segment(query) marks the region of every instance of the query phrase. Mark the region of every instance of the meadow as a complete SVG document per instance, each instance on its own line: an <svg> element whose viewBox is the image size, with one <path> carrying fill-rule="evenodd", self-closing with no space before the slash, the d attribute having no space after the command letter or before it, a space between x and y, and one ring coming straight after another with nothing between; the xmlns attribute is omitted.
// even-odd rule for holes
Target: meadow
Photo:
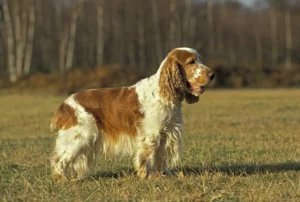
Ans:
<svg viewBox="0 0 300 202"><path fill-rule="evenodd" d="M252 90L214 90L208 89L197 104L191 105L183 104L184 127L183 156L182 160L178 167L169 171L164 178L144 180L138 178L133 170L132 159L100 158L95 173L85 180L58 184L52 181L49 161L49 157L54 145L56 134L49 131L49 124L53 113L57 107L67 96L59 96L46 94L30 93L17 94L6 92L0 93L0 201L7 201L143 201L300 201L300 90L294 89Z"/></svg>

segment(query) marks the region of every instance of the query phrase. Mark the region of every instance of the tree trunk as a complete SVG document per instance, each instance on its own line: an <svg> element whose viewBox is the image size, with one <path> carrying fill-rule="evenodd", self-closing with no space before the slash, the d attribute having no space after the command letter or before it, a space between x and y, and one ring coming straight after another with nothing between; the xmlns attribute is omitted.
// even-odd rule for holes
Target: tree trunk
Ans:
<svg viewBox="0 0 300 202"><path fill-rule="evenodd" d="M67 37L67 31L65 28L61 33L59 47L59 68L60 72L64 72L65 70L65 65L66 53Z"/></svg>
<svg viewBox="0 0 300 202"><path fill-rule="evenodd" d="M176 41L176 34L177 36L176 29L176 0L170 0L169 12L170 14L170 22L169 27L170 25L169 32L169 38L170 40L169 45L169 49L172 49L176 47L177 46Z"/></svg>
<svg viewBox="0 0 300 202"><path fill-rule="evenodd" d="M5 40L4 35L3 22L4 24L3 15L4 17L3 12L3 5L2 0L0 0L0 73L4 71L4 67L6 66L5 61L6 63L5 58L6 54L5 47ZM3 78L3 73L1 78L1 75L0 78L0 83Z"/></svg>
<svg viewBox="0 0 300 202"><path fill-rule="evenodd" d="M146 67L146 60L145 45L144 20L144 5L142 1L138 1L137 13L138 35L138 40L139 52L138 50L139 58L139 67L140 71L144 71L144 70Z"/></svg>
<svg viewBox="0 0 300 202"><path fill-rule="evenodd" d="M224 51L224 47L223 34L224 33L223 28L223 20L225 17L224 1L222 0L220 0L220 15L218 30L217 34L218 40L217 44L218 54L222 55Z"/></svg>
<svg viewBox="0 0 300 202"><path fill-rule="evenodd" d="M65 70L65 54L67 39L67 27L65 26L63 26L62 19L62 6L58 4L56 4L55 11L55 21L57 33L61 33L56 35L57 39L57 45L58 53L57 51L58 57L58 67L60 72L64 72Z"/></svg>
<svg viewBox="0 0 300 202"><path fill-rule="evenodd" d="M183 31L182 33L184 34L183 39L183 45L186 46L190 46L190 36L188 32L187 31L191 29L189 29L190 25L191 9L191 0L185 0L185 10L183 22Z"/></svg>
<svg viewBox="0 0 300 202"><path fill-rule="evenodd" d="M77 24L77 20L79 13L80 8L81 10L82 2L84 0L78 0L77 3L73 9L72 13L71 14L70 27L69 34L69 38L67 46L66 64L65 66L66 70L70 70L72 67L73 63L75 43L76 35Z"/></svg>
<svg viewBox="0 0 300 202"><path fill-rule="evenodd" d="M29 74L31 65L32 55L33 44L35 25L35 9L34 0L31 0L29 7L29 18L28 29L27 42L25 54L24 65L24 71L25 75Z"/></svg>
<svg viewBox="0 0 300 202"><path fill-rule="evenodd" d="M277 21L276 12L273 8L269 8L271 9L270 13L271 29L271 43L272 41L271 49L272 61L272 65L274 68L277 64L278 54L277 35Z"/></svg>
<svg viewBox="0 0 300 202"><path fill-rule="evenodd" d="M15 2L13 8L14 24L15 42L15 61L16 59L15 65L16 63L17 77L20 78L23 74L23 46L22 46L24 43L22 41L21 27L20 12L19 3L17 2Z"/></svg>
<svg viewBox="0 0 300 202"><path fill-rule="evenodd" d="M156 2L156 0L151 0L152 11L152 15L155 35L155 40L156 50L157 62L159 65L162 61L163 57L163 53L162 46L161 37L158 14L158 10Z"/></svg>
<svg viewBox="0 0 300 202"><path fill-rule="evenodd" d="M39 49L40 55L40 64L47 64L47 67L51 67L52 68L56 66L57 68L59 67L57 59L55 60L54 65L50 64L49 62L52 55L49 54L49 48L47 44L48 40L46 33L45 28L39 30L39 36L37 36L38 41L37 46L38 51ZM39 27L44 27L45 15L45 14L43 11L43 2L41 1L33 1L35 2L35 6L36 26ZM55 17L54 18L55 23L57 19L55 18L56 12L55 10L53 17ZM57 27L54 27L58 34L59 32L59 31ZM58 50L55 56L57 56L55 58L58 58ZM53 43L54 45L58 45L60 43Z"/></svg>
<svg viewBox="0 0 300 202"><path fill-rule="evenodd" d="M135 9L129 10L133 7L126 3L126 0L123 0L124 10L125 32L125 36L127 36L127 37L123 39L126 41L128 48L127 46L127 51L126 51L128 55L129 63L132 68L135 68L135 63L136 63L134 51L134 47L132 39L134 33L133 32L131 29L133 27L130 25L134 24L132 22L134 18L131 16Z"/></svg>
<svg viewBox="0 0 300 202"><path fill-rule="evenodd" d="M229 45L228 43L229 51L229 56L231 65L235 65L237 62L237 57L236 48L234 42L235 41L231 38L230 40L229 38Z"/></svg>
<svg viewBox="0 0 300 202"><path fill-rule="evenodd" d="M112 36L113 40L113 46L111 54L113 56L111 59L113 62L114 63L124 64L124 49L125 49L123 40L121 40L122 31L122 25L120 24L124 23L123 18L122 19L119 17L120 7L119 3L114 2L116 1L111 1L112 5L112 26L113 32Z"/></svg>
<svg viewBox="0 0 300 202"><path fill-rule="evenodd" d="M287 69L291 68L292 62L292 35L291 18L291 14L289 8L287 8L285 15L285 23L286 29L285 27L286 33L286 52L287 50L286 57L285 66Z"/></svg>
<svg viewBox="0 0 300 202"><path fill-rule="evenodd" d="M16 82L17 80L17 74L15 64L14 44L14 43L12 27L12 24L9 12L8 3L7 5L7 0L3 0L3 6L4 24L5 29L7 44L7 63L9 71L10 81L12 82Z"/></svg>
<svg viewBox="0 0 300 202"><path fill-rule="evenodd" d="M28 19L29 14L29 10L28 6L29 8L28 4L27 6L28 0L23 0L22 4L23 10L22 10L21 27L21 35L22 35L21 39L23 50L22 50L26 55L26 45L27 41L28 27L29 20Z"/></svg>
<svg viewBox="0 0 300 202"><path fill-rule="evenodd" d="M260 33L258 28L256 28L255 31L255 36L256 52L256 57L257 65L260 69L262 67L263 63L263 57L262 42Z"/></svg>
<svg viewBox="0 0 300 202"><path fill-rule="evenodd" d="M103 10L104 4L104 0L96 0L97 8L97 43L96 48L97 56L96 61L97 59L97 66L102 66L104 63L104 8Z"/></svg>
<svg viewBox="0 0 300 202"><path fill-rule="evenodd" d="M191 17L190 20L190 26L189 30L190 38L190 45L193 47L195 47L196 41L196 19L195 17Z"/></svg>
<svg viewBox="0 0 300 202"><path fill-rule="evenodd" d="M215 55L215 49L214 32L214 27L213 22L214 24L213 13L213 9L214 3L213 5L213 0L207 0L207 19L208 31L209 47L209 52L211 56Z"/></svg>

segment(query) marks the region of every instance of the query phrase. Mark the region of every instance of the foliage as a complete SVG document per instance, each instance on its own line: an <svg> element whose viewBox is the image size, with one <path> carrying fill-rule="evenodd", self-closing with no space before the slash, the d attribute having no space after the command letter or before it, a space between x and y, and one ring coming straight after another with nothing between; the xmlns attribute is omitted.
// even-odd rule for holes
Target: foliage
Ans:
<svg viewBox="0 0 300 202"><path fill-rule="evenodd" d="M34 73L47 72L63 72L68 71L72 68L95 67L117 64L124 69L128 68L144 75L150 71L156 70L162 59L173 47L186 46L197 49L203 56L203 62L213 61L216 67L223 67L226 72L234 75L236 68L246 72L250 71L254 74L250 77L271 78L264 72L269 70L272 77L280 68L280 72L289 71L293 68L293 72L299 72L299 54L300 46L299 33L300 5L299 1L271 0L258 1L249 8L238 1L230 0L209 0L205 1L187 0L136 0L124 1L112 0L108 1L102 0L43 0L5 0L0 5L0 10L4 17L0 18L0 46L5 48L0 50L0 80L6 80L16 71L16 77L21 78L30 76ZM250 86L255 82L242 81L243 85ZM275 83L281 85L291 85L284 83L279 83L275 80L269 83ZM234 76L230 76L224 80L230 80ZM276 86L269 84L265 85L261 86ZM228 84L227 86L240 86ZM239 83L238 79L233 83ZM298 80L291 83L299 83ZM254 85L260 86L260 82Z"/></svg>

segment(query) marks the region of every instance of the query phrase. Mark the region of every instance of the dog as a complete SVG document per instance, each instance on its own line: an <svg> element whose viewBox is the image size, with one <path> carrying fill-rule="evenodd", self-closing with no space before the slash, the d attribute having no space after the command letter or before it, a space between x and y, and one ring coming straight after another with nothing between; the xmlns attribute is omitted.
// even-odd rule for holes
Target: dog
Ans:
<svg viewBox="0 0 300 202"><path fill-rule="evenodd" d="M129 87L96 89L85 90L74 94L67 98L58 108L51 121L50 129L59 131L51 161L52 177L55 181L77 179L82 179L89 175L93 170L98 154L114 154L124 156L134 155L134 166L139 177L144 178L163 175L166 169L173 167L178 163L181 155L181 145L183 132L182 127L182 121L181 104L184 100L189 104L198 102L200 95L205 92L205 86L214 79L215 73L200 61L198 52L190 48L177 48L172 50L162 62L157 72L150 77L144 79Z"/></svg>

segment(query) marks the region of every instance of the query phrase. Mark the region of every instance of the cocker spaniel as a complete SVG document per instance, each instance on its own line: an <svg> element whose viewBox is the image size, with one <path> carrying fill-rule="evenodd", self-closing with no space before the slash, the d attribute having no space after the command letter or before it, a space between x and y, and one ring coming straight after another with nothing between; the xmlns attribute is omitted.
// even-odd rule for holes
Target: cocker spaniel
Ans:
<svg viewBox="0 0 300 202"><path fill-rule="evenodd" d="M170 52L162 62L156 74L144 79L129 87L85 90L72 95L63 102L54 114L50 126L51 130L59 130L55 148L51 160L52 176L55 181L74 179L81 179L87 176L93 169L98 154L105 154L112 153L125 156L134 155L134 165L138 175L143 178L160 175L168 168L175 166L180 158L181 151L182 125L181 102L185 100L189 104L197 102L200 96L205 90L205 86L213 80L214 74L211 69L202 64L196 51L190 48L176 48Z"/></svg>

